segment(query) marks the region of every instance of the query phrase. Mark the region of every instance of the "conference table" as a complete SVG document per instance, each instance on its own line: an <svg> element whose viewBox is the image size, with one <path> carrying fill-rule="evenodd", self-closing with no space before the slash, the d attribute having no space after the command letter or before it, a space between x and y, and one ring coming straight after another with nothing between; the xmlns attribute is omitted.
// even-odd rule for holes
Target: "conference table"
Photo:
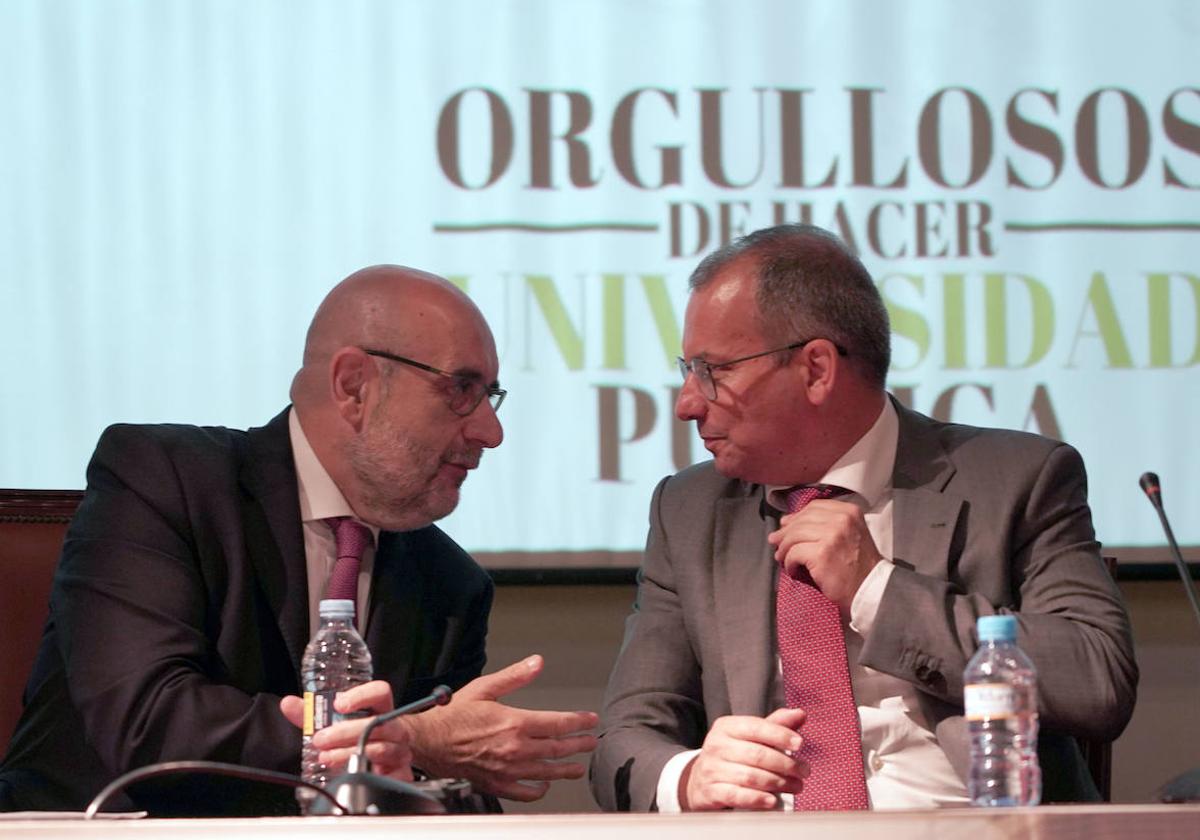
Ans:
<svg viewBox="0 0 1200 840"><path fill-rule="evenodd" d="M464 840L478 838L505 840L587 840L618 837L622 840L784 840L842 840L1027 840L1125 840L1129 838L1152 840L1200 840L1200 805L1109 805L1105 804L1005 809L968 809L856 813L764 813L730 812L710 814L583 814L223 819L110 819L24 818L14 815L0 821L0 837L4 840L48 840L61 837L76 840L215 840L304 840L429 838L433 840Z"/></svg>

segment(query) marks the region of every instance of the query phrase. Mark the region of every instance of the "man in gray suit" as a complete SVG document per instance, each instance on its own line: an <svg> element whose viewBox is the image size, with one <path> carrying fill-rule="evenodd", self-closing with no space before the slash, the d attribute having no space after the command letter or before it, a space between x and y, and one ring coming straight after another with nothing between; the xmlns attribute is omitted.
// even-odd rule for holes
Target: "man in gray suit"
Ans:
<svg viewBox="0 0 1200 840"><path fill-rule="evenodd" d="M887 311L867 271L836 237L810 226L785 226L752 233L706 258L694 272L685 320L677 416L694 422L713 459L665 479L654 492L638 597L608 689L590 778L597 801L607 810L767 809L816 784L824 770L821 759L804 757L806 709L786 707L776 634L776 578L806 578L838 610L845 651L861 735L862 769L871 808L932 807L965 803L968 742L963 710L963 669L976 647L975 619L1004 612L1017 617L1020 643L1039 669L1040 757L1046 801L1097 798L1074 738L1114 738L1133 712L1137 673L1126 610L1102 563L1088 508L1083 463L1073 447L1034 435L940 423L897 405L883 390L890 357ZM816 483L849 491L786 514L789 489Z"/></svg>

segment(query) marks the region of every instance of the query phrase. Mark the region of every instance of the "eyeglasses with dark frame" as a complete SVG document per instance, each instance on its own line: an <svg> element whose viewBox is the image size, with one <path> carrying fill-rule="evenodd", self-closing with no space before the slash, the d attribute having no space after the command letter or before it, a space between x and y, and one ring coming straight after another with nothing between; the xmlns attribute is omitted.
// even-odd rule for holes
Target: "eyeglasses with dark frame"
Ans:
<svg viewBox="0 0 1200 840"><path fill-rule="evenodd" d="M697 378L701 393L709 400L715 400L717 396L716 383L712 375L713 370L721 370L746 361L782 352L798 349L817 339L816 337L792 343L785 346L763 351L728 361L712 364L698 357L687 360L677 356L677 362L681 376L685 382L689 373L694 374ZM848 355L848 351L840 345L834 344L838 354L844 357Z"/></svg>
<svg viewBox="0 0 1200 840"><path fill-rule="evenodd" d="M476 377L448 372L424 363L382 350L367 348L360 348L368 355L403 364L453 380L456 386L449 393L448 407L456 414L465 417L473 413L486 396L489 401L493 411L498 411L508 392L495 383L486 384Z"/></svg>

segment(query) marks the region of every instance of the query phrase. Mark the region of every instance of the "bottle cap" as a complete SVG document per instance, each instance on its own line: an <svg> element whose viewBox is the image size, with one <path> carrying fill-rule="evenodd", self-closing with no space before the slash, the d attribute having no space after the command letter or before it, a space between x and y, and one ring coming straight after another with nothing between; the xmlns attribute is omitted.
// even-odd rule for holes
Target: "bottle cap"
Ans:
<svg viewBox="0 0 1200 840"><path fill-rule="evenodd" d="M353 618L355 613L355 608L354 601L347 599L324 599L319 602L319 615L322 617L334 617Z"/></svg>
<svg viewBox="0 0 1200 840"><path fill-rule="evenodd" d="M1015 617L1011 615L992 615L990 616L982 616L977 619L977 634L980 642L997 641L1015 641L1017 633L1017 625Z"/></svg>

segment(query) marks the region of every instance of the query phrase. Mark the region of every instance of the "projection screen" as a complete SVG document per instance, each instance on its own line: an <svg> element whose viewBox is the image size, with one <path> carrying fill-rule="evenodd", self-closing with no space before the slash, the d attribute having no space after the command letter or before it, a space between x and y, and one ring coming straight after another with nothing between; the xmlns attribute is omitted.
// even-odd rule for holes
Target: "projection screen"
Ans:
<svg viewBox="0 0 1200 840"><path fill-rule="evenodd" d="M781 221L808 221L841 233L861 254L889 305L895 337L890 390L917 410L955 421L1038 431L1078 446L1086 462L1099 539L1137 559L1163 560L1158 522L1135 484L1142 470L1156 469L1181 543L1200 545L1200 449L1196 444L1200 350L1200 7L1190 2L727 2L580 0L574 2L5 2L0 7L0 348L5 362L0 487L79 488L96 436L110 422L185 422L243 427L262 424L285 406L308 320L325 291L352 270L375 263L403 263L449 276L476 300L492 324L500 351L506 439L470 478L445 530L492 567L637 565L650 493L659 478L706 456L693 430L672 417L687 276L702 255L739 234Z"/></svg>

